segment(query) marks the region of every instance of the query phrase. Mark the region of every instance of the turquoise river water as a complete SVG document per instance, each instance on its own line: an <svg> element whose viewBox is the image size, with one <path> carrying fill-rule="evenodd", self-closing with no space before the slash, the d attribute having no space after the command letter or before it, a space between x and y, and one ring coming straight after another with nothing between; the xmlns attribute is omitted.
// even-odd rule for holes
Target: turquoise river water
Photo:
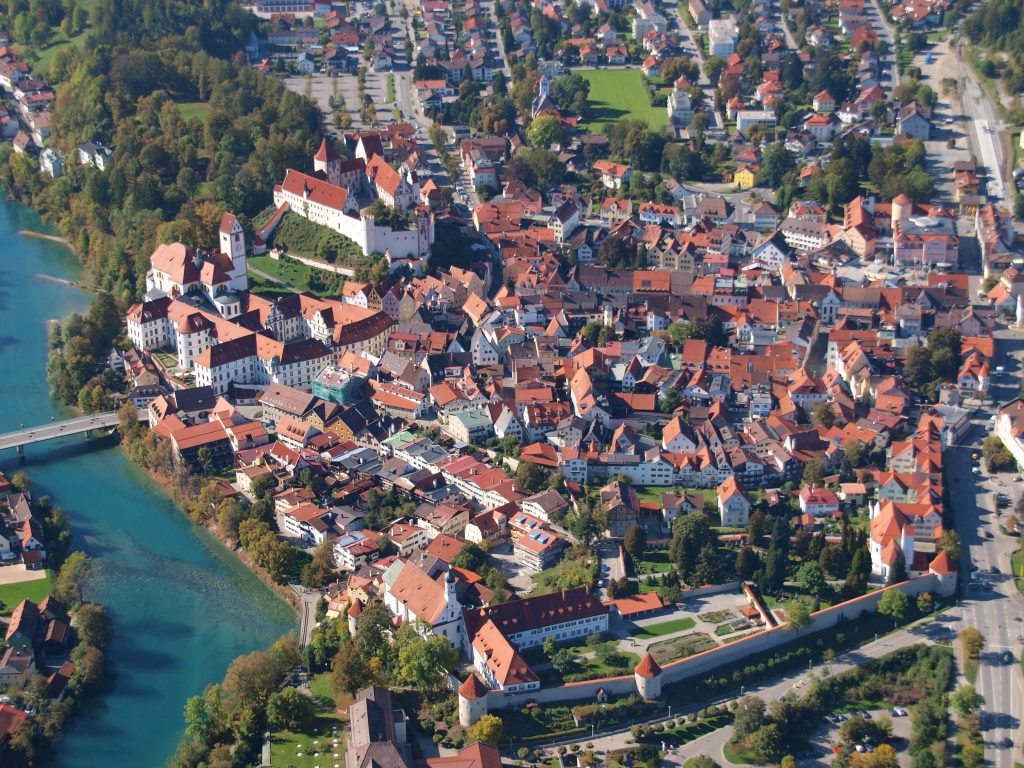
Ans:
<svg viewBox="0 0 1024 768"><path fill-rule="evenodd" d="M297 626L293 611L204 530L192 525L155 484L115 447L97 447L78 437L27 448L25 465L38 494L47 493L71 515L75 546L86 551L96 562L96 579L89 598L105 604L112 614L117 635L109 653L117 671L114 690L86 708L68 729L45 768L155 768L163 765L181 736L184 701L220 678L234 657L266 646ZM72 255L59 244L18 234L22 230L44 229L34 211L0 200L0 433L68 416L49 396L46 377L46 320L89 308L89 294L39 275L74 280L80 271ZM21 467L19 459L10 451L0 453L0 467L9 475Z"/></svg>

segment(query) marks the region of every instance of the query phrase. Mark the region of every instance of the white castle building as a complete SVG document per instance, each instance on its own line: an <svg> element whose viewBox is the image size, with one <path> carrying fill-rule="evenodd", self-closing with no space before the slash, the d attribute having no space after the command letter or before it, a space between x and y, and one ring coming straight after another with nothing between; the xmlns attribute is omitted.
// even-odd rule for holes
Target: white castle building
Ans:
<svg viewBox="0 0 1024 768"><path fill-rule="evenodd" d="M220 394L228 393L233 385L259 386L276 383L308 390L317 374L346 352L382 355L393 320L385 313L337 300L322 299L306 294L292 294L272 300L248 293L244 230L234 216L226 213L219 228L220 253L206 256L179 243L161 245L152 253L145 301L130 307L126 319L128 336L139 351L169 349L176 355L179 370L195 372L197 386L210 385Z"/></svg>
<svg viewBox="0 0 1024 768"><path fill-rule="evenodd" d="M367 161L342 161L325 139L314 157L314 174L308 174L289 168L282 183L274 188L274 202L279 210L286 205L288 210L342 234L357 243L365 255L389 253L396 260L425 258L434 239L434 218L428 208L418 204L420 195L419 183L413 171L398 172L376 154ZM364 184L374 197L411 214L416 223L404 231L377 225L365 209L361 210L357 198L357 185ZM363 169L361 174L351 172L357 168Z"/></svg>

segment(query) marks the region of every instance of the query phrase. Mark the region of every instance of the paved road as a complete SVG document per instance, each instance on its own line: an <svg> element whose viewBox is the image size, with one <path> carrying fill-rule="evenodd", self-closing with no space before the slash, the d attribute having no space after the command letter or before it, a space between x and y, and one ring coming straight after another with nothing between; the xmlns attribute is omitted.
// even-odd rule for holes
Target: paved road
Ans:
<svg viewBox="0 0 1024 768"><path fill-rule="evenodd" d="M977 627L985 634L986 643L976 684L986 701L982 723L985 737L986 759L997 768L1014 768L1013 748L1002 747L1003 742L1020 744L1021 711L1024 700L1019 664L1004 665L999 657L1004 648L1010 648L1018 660L1021 656L1024 606L1011 574L1010 556L1018 544L1017 540L1002 533L999 528L999 514L993 499L996 490L1019 496L1022 488L1014 475L988 476L973 474L972 469L980 463L972 458L992 429L989 419L997 407L1016 396L1021 368L1016 356L1024 352L1024 335L1008 330L996 332L996 359L993 364L1006 366L1009 375L992 379L992 400L980 410L974 425L961 446L946 451L945 463L956 520L956 525L967 555L961 561L963 583L967 585L956 630L969 626ZM969 582L971 567L979 569L977 579L987 581L992 592ZM994 567L999 574L987 574Z"/></svg>
<svg viewBox="0 0 1024 768"><path fill-rule="evenodd" d="M301 602L301 607L299 611L300 629L300 646L304 648L310 643L313 629L316 625L316 608L322 596L320 590L310 590L294 584L292 587Z"/></svg>
<svg viewBox="0 0 1024 768"><path fill-rule="evenodd" d="M878 0L872 0L871 4L866 4L864 10L872 25L885 43L886 50L881 62L888 67L889 72L887 78L884 65L879 75L880 85L890 98L894 88L899 82L898 70L895 47L896 32L886 15Z"/></svg>
<svg viewBox="0 0 1024 768"><path fill-rule="evenodd" d="M1003 171L1003 150L1002 137L1005 126L999 118L995 105L982 88L973 70L963 57L963 40L956 45L956 53L962 77L960 81L960 96L963 112L968 123L968 135L971 145L980 165L986 168L988 175L986 191L990 202L998 203L1008 198Z"/></svg>
<svg viewBox="0 0 1024 768"><path fill-rule="evenodd" d="M118 426L118 412L111 412L75 418L11 432L0 436L0 450L9 449L83 433L98 429L103 429Z"/></svg>
<svg viewBox="0 0 1024 768"><path fill-rule="evenodd" d="M684 56L696 61L700 69L700 75L698 83L704 94L702 101L714 119L716 130L724 130L724 121L722 116L714 107L714 100L715 84L711 84L704 72L704 54L699 42L699 31L690 28L685 20L680 0L665 0L664 7L668 18L675 17Z"/></svg>

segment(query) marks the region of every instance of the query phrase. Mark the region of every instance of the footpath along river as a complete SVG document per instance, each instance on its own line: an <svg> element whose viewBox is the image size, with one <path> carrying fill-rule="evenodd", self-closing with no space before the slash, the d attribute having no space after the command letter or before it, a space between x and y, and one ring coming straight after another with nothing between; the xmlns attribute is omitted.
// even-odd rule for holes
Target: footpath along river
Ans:
<svg viewBox="0 0 1024 768"><path fill-rule="evenodd" d="M117 632L109 654L117 672L116 687L82 712L67 730L45 768L158 768L166 762L182 733L184 700L221 678L233 657L266 647L297 625L292 609L248 571L207 532L190 523L158 487L115 446L97 447L78 437L27 447L25 465L38 495L48 494L71 515L75 545L95 559L96 578L89 597L108 606ZM68 249L56 243L18 234L22 230L45 230L35 213L21 205L0 200L0 433L41 424L69 415L49 397L46 375L46 321L89 309L89 294L38 274L73 281L81 271ZM0 453L0 466L9 476L22 466L12 450Z"/></svg>

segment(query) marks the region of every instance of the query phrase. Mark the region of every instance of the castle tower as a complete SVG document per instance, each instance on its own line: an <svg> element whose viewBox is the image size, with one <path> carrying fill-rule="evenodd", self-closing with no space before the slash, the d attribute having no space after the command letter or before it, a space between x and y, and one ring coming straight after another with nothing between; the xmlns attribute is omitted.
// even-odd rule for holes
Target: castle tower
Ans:
<svg viewBox="0 0 1024 768"><path fill-rule="evenodd" d="M245 241L243 228L234 215L230 213L225 213L222 218L219 229L220 251L231 259L230 281L229 290L242 291L248 290L248 284Z"/></svg>
<svg viewBox="0 0 1024 768"><path fill-rule="evenodd" d="M653 701L660 698L662 685L662 672L661 668L648 651L635 669L634 674L638 692L645 701Z"/></svg>
<svg viewBox="0 0 1024 768"><path fill-rule="evenodd" d="M478 677L474 671L458 689L459 713L459 720L461 725L467 728L477 722L480 718L488 713L488 697L489 689Z"/></svg>
<svg viewBox="0 0 1024 768"><path fill-rule="evenodd" d="M326 176L329 183L335 186L341 186L341 161L339 157L331 144L330 145L325 137L314 156L314 171L323 172Z"/></svg>
<svg viewBox="0 0 1024 768"><path fill-rule="evenodd" d="M350 636L355 637L357 633L358 625L358 620L362 612L362 602L358 599L354 599L347 612L347 616L348 628Z"/></svg>
<svg viewBox="0 0 1024 768"><path fill-rule="evenodd" d="M911 213L913 204L912 200L905 194L900 194L892 200L891 215L891 224L894 230L897 228L897 222L904 221L908 219Z"/></svg>

